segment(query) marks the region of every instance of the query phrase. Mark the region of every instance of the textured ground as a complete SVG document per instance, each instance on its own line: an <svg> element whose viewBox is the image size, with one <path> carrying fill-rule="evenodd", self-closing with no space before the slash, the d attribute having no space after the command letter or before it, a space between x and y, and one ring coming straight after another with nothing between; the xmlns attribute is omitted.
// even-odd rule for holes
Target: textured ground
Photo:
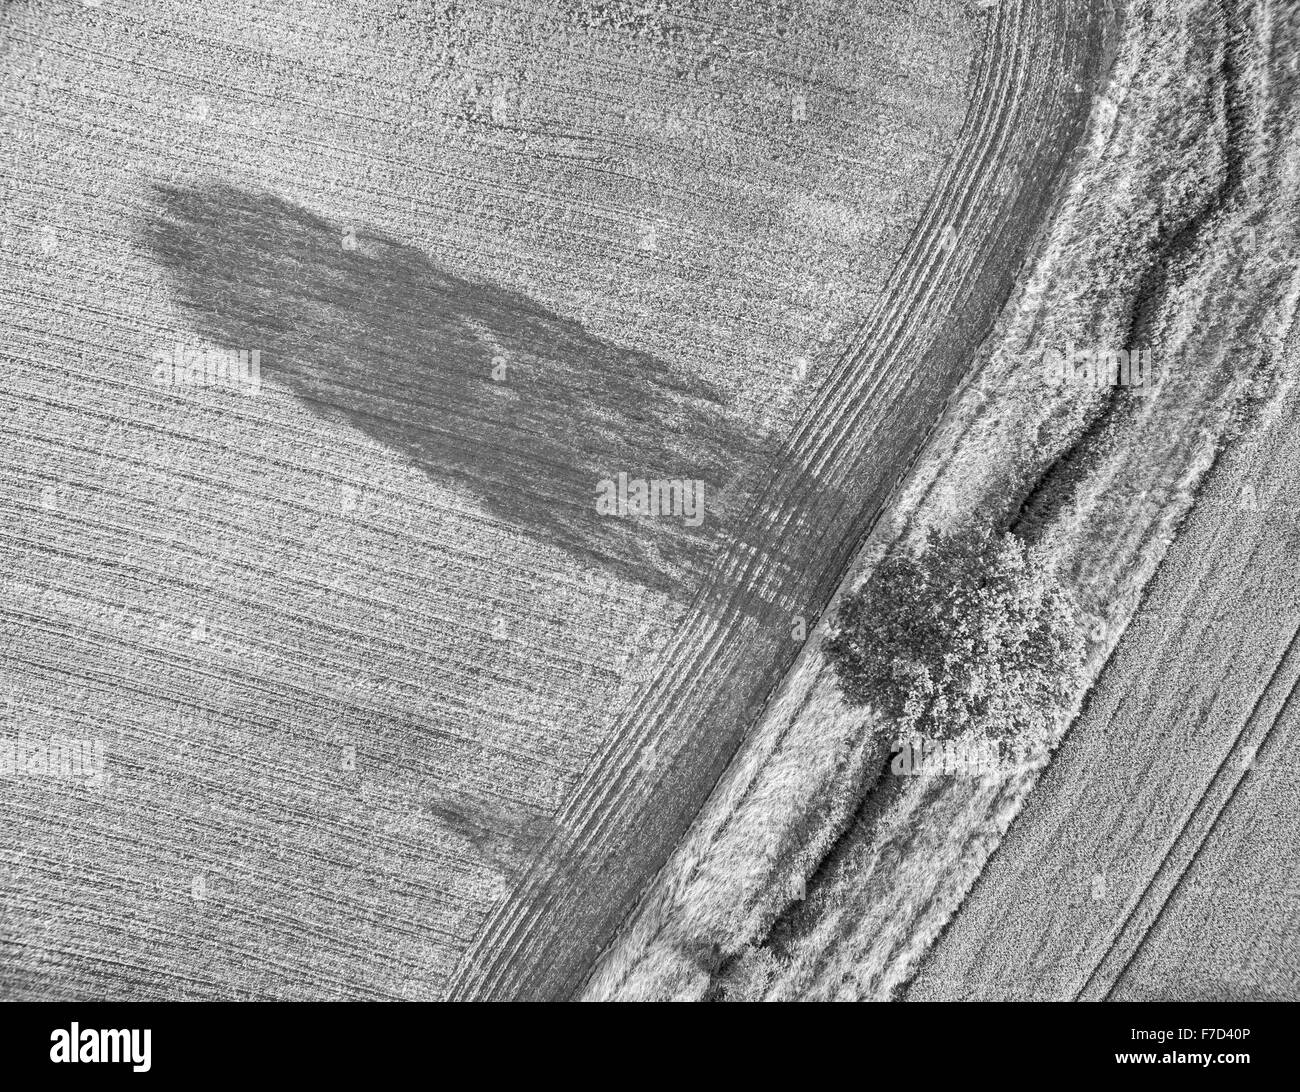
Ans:
<svg viewBox="0 0 1300 1092"><path fill-rule="evenodd" d="M791 653L789 616L821 601L872 502L894 478L960 371L960 354L892 379L888 404L862 397L887 374L881 356L862 353L860 323L879 303L900 254L931 254L944 225L928 221L925 249L907 242L936 186L960 193L969 167L949 164L972 97L988 111L1031 62L1005 46L1040 18L1021 3L993 16L956 4L683 5L571 4L79 4L18 1L4 6L4 350L0 684L5 739L102 741L107 780L0 778L0 988L11 997L408 997L559 994L574 987L608 932L681 831ZM597 523L592 514L595 479L617 471L705 478L709 516L700 532ZM154 354L176 345L260 350L260 394L154 387ZM959 271L974 314L982 291L972 252ZM971 57L991 41L997 63L974 71Z"/></svg>
<svg viewBox="0 0 1300 1092"><path fill-rule="evenodd" d="M926 531L990 518L1039 546L1076 602L1089 647L1087 679L1096 677L1241 411L1292 373L1279 347L1295 309L1296 181L1295 12L1267 4L1170 0L1127 5L1108 82L1093 104L1089 134L1031 268L1019 283L975 367L870 536L844 586L850 587L887 551ZM591 982L591 996L879 998L892 996L957 908L1031 790L1049 753L986 777L893 777L887 754L900 729L844 707L814 640L775 696L696 824ZM1069 346L1149 346L1170 378L1146 395L1044 382L1048 355ZM1121 823L1146 812L1147 796L1108 797L1108 816ZM1056 732L1064 732L1083 697L1083 688L1065 698Z"/></svg>
<svg viewBox="0 0 1300 1092"><path fill-rule="evenodd" d="M1274 378L1254 395L1249 425L1220 456L1148 593L1046 776L908 992L909 997L1015 997L1143 999L1293 999L1299 990L1293 692L1297 625L1295 505L1288 499L1295 473L1297 245L1295 240L1297 39L1300 19L1294 8L1248 3L1204 6L1158 5L1155 14L1176 13L1181 37L1224 89L1216 141L1225 170L1187 230L1167 232L1178 245L1151 293L1136 302L1154 332L1184 341L1188 376L1209 368L1244 390L1257 383L1261 361ZM1160 457L1158 447L1143 442L1108 480L1113 508L1134 510L1165 503L1168 489L1132 493ZM1132 536L1101 538L1075 568L1099 605L1106 602L1107 572ZM1204 425L1179 428L1191 446ZM1194 101L1175 112L1194 118Z"/></svg>
<svg viewBox="0 0 1300 1092"><path fill-rule="evenodd" d="M885 296L869 317L852 371L818 404L798 442L827 448L804 461L828 467L824 478L873 487L861 496L855 541L867 532L895 480L882 476L882 455L903 435L926 435L910 408L918 381L933 390L936 376L957 376L967 367L1008 295L1026 252L1047 215L1082 132L1102 65L1104 13L1091 5L1063 3L998 6L976 67L981 79L960 148ZM877 769L870 756L873 736L860 713L844 708L822 663L814 631L821 599L811 593L790 603L784 638L805 647L797 666L763 709L763 715L696 822L598 967L585 995L593 998L698 997L707 994L712 976L764 933L780 910L795 898ZM801 525L795 500L788 515L769 514L769 538L788 536ZM814 517L831 532L852 516L851 511L818 503ZM812 575L829 548L824 533L820 550L805 550L803 565ZM784 482L779 477L767 499L772 507Z"/></svg>
<svg viewBox="0 0 1300 1092"><path fill-rule="evenodd" d="M802 628L826 600L911 454L920 445L1005 297L1080 129L1084 81L1095 58L1095 20L1080 4L1002 5L992 12L975 70L976 85L960 143L938 182L921 224L850 350L825 377L789 440L773 461L760 496L709 579L704 600L674 640L653 688L635 706L615 737L620 743L594 781L599 793L569 820L570 838L556 845L557 863L500 910L476 943L493 957L467 961L466 992L511 995L539 983L579 985L545 945L560 924L573 939L609 936L626 907L608 893L639 890L649 874L631 877L619 830L654 830L676 812L680 830L695 813L702 798L687 799L678 791L689 769L710 787L773 689L774 678L756 665L789 662L807 634ZM628 774L674 738L691 742L672 751L689 756L656 795ZM690 869L693 844L688 842L657 881L650 897ZM707 942L684 956L706 968L717 955ZM560 889L550 879L558 869L577 879L572 888ZM673 963L684 955L670 942Z"/></svg>
<svg viewBox="0 0 1300 1092"><path fill-rule="evenodd" d="M2 181L6 389L0 395L0 745L86 739L103 748L103 777L0 773L0 995L8 997L535 997L588 996L717 996L735 987L755 941L768 941L741 996L885 996L901 982L972 883L1035 780L909 783L869 795L876 730L836 704L807 636L868 531L876 548L986 505L1054 552L1109 649L1266 353L1257 335L1294 260L1294 18L1272 3L1135 0L1117 80L1096 97L1111 6L1067 0L855 4L589 3L167 4L7 3L0 102L10 156ZM1221 467L1203 508L1027 812L912 987L912 996L1007 994L1007 967L1045 996L1295 995L1292 893L1263 885L1295 872L1291 690L1297 676L1294 540L1284 499L1296 405L1287 401L1273 440ZM1069 338L1154 345L1192 370L1181 396L1157 401L1011 390L1040 351ZM594 484L617 473L705 480L705 525L598 520ZM177 345L259 350L260 394L154 386L154 356ZM1013 294L1090 116L1090 170ZM973 359L986 386L951 394ZM1237 479L1256 483L1245 530ZM801 669L767 702L802 645Z"/></svg>
<svg viewBox="0 0 1300 1092"><path fill-rule="evenodd" d="M1300 463L1300 401L1293 390L1280 412L1219 463L1080 718L966 902L907 990L909 999L1294 1000L1300 993L1300 809L1295 786L1300 763L1300 596L1300 555L1293 485ZM1287 359L1293 376L1300 342L1293 334Z"/></svg>

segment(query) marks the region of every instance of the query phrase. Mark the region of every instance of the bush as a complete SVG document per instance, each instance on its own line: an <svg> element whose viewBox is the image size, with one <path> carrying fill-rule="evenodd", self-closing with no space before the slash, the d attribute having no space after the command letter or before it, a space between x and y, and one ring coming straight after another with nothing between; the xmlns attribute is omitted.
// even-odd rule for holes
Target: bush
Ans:
<svg viewBox="0 0 1300 1092"><path fill-rule="evenodd" d="M825 646L848 702L868 706L903 722L907 730L935 739L990 739L1023 742L1045 732L1053 718L1072 697L1082 660L1083 643L1069 602L1037 551L1029 550L1015 536L979 529L942 537L932 531L921 552L886 558L859 590L842 601L834 633Z"/></svg>

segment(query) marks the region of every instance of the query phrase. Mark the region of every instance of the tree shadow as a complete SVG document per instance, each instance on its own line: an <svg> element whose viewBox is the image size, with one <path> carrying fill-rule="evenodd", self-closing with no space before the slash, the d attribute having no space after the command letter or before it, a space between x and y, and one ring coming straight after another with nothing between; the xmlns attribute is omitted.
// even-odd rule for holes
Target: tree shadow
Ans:
<svg viewBox="0 0 1300 1092"><path fill-rule="evenodd" d="M167 270L198 335L225 349L259 350L263 380L285 386L316 413L343 420L410 460L430 477L476 496L500 523L637 583L678 597L693 591L723 538L730 513L742 511L762 444L727 408L717 387L700 378L684 376L653 356L615 345L518 294L465 280L441 268L418 250L378 235L352 234L282 199L225 185L191 188L155 185L155 211L141 229L144 250ZM704 517L697 527L683 514L614 517L597 510L598 484L624 473L631 479L704 481Z"/></svg>

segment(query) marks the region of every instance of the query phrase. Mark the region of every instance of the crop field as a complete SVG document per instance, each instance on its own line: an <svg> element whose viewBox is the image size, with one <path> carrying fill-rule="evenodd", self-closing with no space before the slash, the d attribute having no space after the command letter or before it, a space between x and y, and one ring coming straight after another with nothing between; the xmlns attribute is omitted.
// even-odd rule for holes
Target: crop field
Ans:
<svg viewBox="0 0 1300 1092"><path fill-rule="evenodd" d="M0 999L115 1000L749 1000L1294 998L1300 991L1296 700L1300 676L1300 554L1290 482L1299 466L1300 10L1269 0L255 0L12 0L0 10L3 242L0 452ZM1070 638L1035 745L980 771L900 765L905 713L848 704L831 636L839 608L930 541L985 529L1043 568ZM906 639L854 683L933 677ZM944 649L1003 645L994 625L961 617L931 643ZM865 622L924 626L907 584ZM1003 579L977 564L981 593Z"/></svg>
<svg viewBox="0 0 1300 1092"><path fill-rule="evenodd" d="M795 652L791 617L816 612L862 528L961 374L962 352L910 355L933 337L899 320L899 279L955 285L953 300L976 316L1024 241L992 227L1027 205L1067 144L1068 114L1034 87L1027 42L1051 41L1067 72L1087 51L1062 31L1083 18L1069 3L986 12L960 3L786 4L476 3L15 3L4 5L4 318L0 712L5 743L43 775L0 778L0 992L11 998L251 998L555 996L570 992L697 809L761 701ZM634 523L596 518L599 482L627 478L703 483L705 519ZM966 232L977 186L1010 185L969 246L940 257L950 219ZM866 330L889 331L891 352L869 351ZM985 168L1015 154L1019 170Z"/></svg>

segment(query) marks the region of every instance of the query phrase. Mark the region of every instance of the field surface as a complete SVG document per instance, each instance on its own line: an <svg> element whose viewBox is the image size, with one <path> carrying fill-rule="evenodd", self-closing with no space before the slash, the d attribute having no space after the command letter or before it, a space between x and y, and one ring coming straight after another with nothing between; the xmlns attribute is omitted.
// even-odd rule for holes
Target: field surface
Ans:
<svg viewBox="0 0 1300 1092"><path fill-rule="evenodd" d="M1013 266L1071 127L1065 102L1087 47L1085 5L1005 3L992 12L959 3L682 4L572 3L47 3L19 0L3 7L3 361L0 401L0 734L12 747L87 740L104 760L96 777L0 776L0 994L21 998L407 998L564 995L574 990L633 899L676 842L794 651L792 617L817 613L869 517L938 413ZM703 526L597 520L596 482L620 474L705 481ZM157 359L176 350L259 352L259 390L157 385ZM952 337L904 321L911 304L940 296Z"/></svg>

